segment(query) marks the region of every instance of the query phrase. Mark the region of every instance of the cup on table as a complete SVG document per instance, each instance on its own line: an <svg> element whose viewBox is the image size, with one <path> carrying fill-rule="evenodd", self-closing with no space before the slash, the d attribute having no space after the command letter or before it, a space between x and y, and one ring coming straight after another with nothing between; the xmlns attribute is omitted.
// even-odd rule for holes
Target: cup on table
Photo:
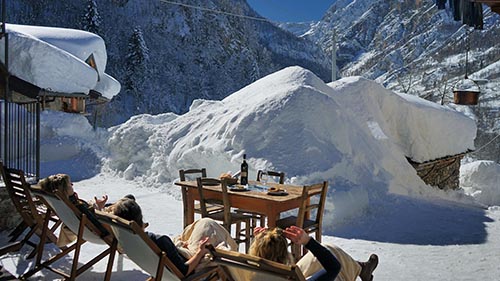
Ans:
<svg viewBox="0 0 500 281"><path fill-rule="evenodd" d="M268 172L262 172L260 177L260 181L262 185L266 185L268 181L269 177L267 173Z"/></svg>

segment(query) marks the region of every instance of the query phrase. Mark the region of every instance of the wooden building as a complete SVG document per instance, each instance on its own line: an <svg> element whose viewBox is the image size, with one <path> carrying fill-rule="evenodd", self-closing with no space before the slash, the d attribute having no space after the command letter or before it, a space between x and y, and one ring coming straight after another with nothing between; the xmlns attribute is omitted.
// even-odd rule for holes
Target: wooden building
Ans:
<svg viewBox="0 0 500 281"><path fill-rule="evenodd" d="M420 163L415 162L408 158L407 159L417 172L418 176L427 184L444 190L448 190L450 189L454 190L459 188L459 181L461 160L462 160L466 153L462 153L456 155L443 157L438 159L431 160Z"/></svg>

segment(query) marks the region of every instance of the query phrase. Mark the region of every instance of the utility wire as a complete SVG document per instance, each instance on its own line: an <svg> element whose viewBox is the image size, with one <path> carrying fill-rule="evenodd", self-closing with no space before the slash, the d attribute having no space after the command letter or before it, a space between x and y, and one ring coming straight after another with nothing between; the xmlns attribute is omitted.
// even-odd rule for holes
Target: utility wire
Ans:
<svg viewBox="0 0 500 281"><path fill-rule="evenodd" d="M497 136L492 139L487 143L478 149L473 151L473 152L470 153L475 153L481 150L485 147L489 145L491 143L496 139L499 137L500 137L500 134L497 135Z"/></svg>
<svg viewBox="0 0 500 281"><path fill-rule="evenodd" d="M164 0L160 0L160 2L166 3L168 4L182 6L184 7L196 9L208 12L216 13L226 15L238 17L247 19L260 21L263 22L267 22L277 24L269 20L269 19L250 16L243 15L212 9L199 6L191 5L172 1Z"/></svg>

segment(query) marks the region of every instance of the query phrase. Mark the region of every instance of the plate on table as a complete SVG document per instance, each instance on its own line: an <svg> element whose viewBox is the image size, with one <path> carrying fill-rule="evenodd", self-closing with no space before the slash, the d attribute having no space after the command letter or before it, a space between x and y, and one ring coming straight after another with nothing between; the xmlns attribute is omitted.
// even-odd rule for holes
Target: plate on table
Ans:
<svg viewBox="0 0 500 281"><path fill-rule="evenodd" d="M268 191L267 193L268 195L277 196L285 196L289 194L286 190L280 190L276 191Z"/></svg>
<svg viewBox="0 0 500 281"><path fill-rule="evenodd" d="M248 191L251 190L243 186L233 186L228 190L235 192L241 192Z"/></svg>

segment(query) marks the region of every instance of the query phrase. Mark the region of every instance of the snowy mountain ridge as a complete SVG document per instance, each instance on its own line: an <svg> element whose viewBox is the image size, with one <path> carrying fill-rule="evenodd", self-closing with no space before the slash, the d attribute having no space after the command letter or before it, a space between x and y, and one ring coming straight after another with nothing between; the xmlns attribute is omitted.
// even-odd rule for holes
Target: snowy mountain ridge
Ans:
<svg viewBox="0 0 500 281"><path fill-rule="evenodd" d="M468 58L469 74L473 79L488 81L484 93L486 106L494 106L498 103L490 104L491 98L496 98L496 94L489 89L498 88L498 78L495 71L486 72L482 69L497 69L496 64L500 59L500 51L496 47L499 30L500 17L485 7L484 12L484 30L473 30L454 20L450 9L438 10L433 0L415 1L385 1L347 0L334 3L319 22L312 24L307 31L305 25L300 29L288 28L288 23L280 26L298 35L318 43L326 53L331 53L332 35L335 30L337 38L337 60L343 76L359 75L378 81L391 89L425 97L433 101L440 101L441 95L434 93L447 82L449 87L465 75L465 65L466 35L470 40L470 49ZM445 102L450 102L451 90L446 97Z"/></svg>

